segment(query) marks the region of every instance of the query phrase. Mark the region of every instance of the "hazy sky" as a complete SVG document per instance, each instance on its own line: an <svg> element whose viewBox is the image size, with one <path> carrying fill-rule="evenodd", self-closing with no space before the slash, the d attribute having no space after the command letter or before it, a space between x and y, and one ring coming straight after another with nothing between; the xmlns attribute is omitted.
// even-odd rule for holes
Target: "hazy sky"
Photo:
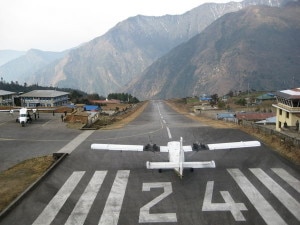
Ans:
<svg viewBox="0 0 300 225"><path fill-rule="evenodd" d="M229 0L131 0L0 0L0 50L8 49L25 51L33 48L50 51L60 51L77 46L82 43L92 40L94 38L102 35L119 22L128 18L139 14L150 16L161 16L167 14L175 15L176 14L181 14L194 8L206 2L229 2Z"/></svg>

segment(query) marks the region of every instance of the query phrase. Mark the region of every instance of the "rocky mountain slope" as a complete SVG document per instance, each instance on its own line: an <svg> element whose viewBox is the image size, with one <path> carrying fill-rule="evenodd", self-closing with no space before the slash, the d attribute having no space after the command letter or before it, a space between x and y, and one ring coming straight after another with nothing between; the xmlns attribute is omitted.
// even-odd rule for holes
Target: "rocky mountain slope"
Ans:
<svg viewBox="0 0 300 225"><path fill-rule="evenodd" d="M247 90L248 87L260 90L271 90L291 87L296 80L299 86L300 56L300 8L298 3L282 8L260 6L250 7L240 11L223 16L189 41L177 47L151 65L136 82L128 87L132 94L142 99L149 98L163 98L182 97L203 94L225 94L232 90Z"/></svg>
<svg viewBox="0 0 300 225"><path fill-rule="evenodd" d="M1 66L25 54L26 53L22 51L8 50L0 50L0 66Z"/></svg>
<svg viewBox="0 0 300 225"><path fill-rule="evenodd" d="M249 5L258 4L262 4L278 6L287 1L285 0L247 0L242 2L232 2L224 4L219 4L211 3L202 5L183 14L174 16L168 15L159 17L143 16L139 15L128 19L119 23L104 35L93 40L77 48L72 50L62 59L32 73L27 73L27 77L30 77L29 82L44 85L52 84L54 86L76 88L89 92L89 93L96 92L103 96L121 89L127 83L139 77L144 70L160 57L179 44L188 41L190 38L199 33L206 27L218 18L229 12L237 11Z"/></svg>
<svg viewBox="0 0 300 225"><path fill-rule="evenodd" d="M8 82L13 81L17 81L20 85L24 82L29 83L29 76L36 72L38 70L47 66L54 61L62 58L68 52L55 52L43 51L35 49L31 49L19 57L12 60L6 63L0 67L0 72L1 76L4 80Z"/></svg>

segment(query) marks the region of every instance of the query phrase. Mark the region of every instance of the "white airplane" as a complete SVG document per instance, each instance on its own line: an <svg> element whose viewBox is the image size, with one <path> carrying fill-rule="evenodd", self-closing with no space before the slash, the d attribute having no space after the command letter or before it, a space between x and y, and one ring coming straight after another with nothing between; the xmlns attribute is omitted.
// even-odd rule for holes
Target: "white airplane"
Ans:
<svg viewBox="0 0 300 225"><path fill-rule="evenodd" d="M162 169L174 169L177 174L182 178L183 174L183 169L188 168L192 170L198 168L215 168L216 166L214 161L190 162L185 162L184 152L198 151L204 149L213 150L230 149L237 148L256 147L261 146L260 141L231 142L227 143L209 144L205 145L201 144L193 144L193 146L183 146L183 140L181 136L180 141L174 141L168 142L168 146L147 145L146 146L140 145L131 145L109 144L92 144L90 149L97 150L109 150L132 151L152 151L169 152L169 162L151 162L147 161L146 164L147 169L158 169L160 173Z"/></svg>
<svg viewBox="0 0 300 225"><path fill-rule="evenodd" d="M39 114L37 109L29 109L24 107L22 108L17 108L9 110L0 110L0 112L8 112L12 115L13 115L15 111L19 111L19 115L17 119L15 121L20 123L22 127L24 127L26 123L31 123L32 121L32 115L33 115L36 120L37 116L39 119ZM31 112L34 114L30 115L29 111L33 111Z"/></svg>

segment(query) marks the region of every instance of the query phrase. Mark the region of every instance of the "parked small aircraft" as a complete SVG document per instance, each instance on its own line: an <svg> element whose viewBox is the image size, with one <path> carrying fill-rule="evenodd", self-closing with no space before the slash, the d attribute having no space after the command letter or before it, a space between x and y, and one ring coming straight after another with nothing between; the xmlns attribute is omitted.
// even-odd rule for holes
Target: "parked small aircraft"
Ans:
<svg viewBox="0 0 300 225"><path fill-rule="evenodd" d="M163 146L151 145L149 144L145 146L141 145L131 145L109 144L92 144L90 149L99 150L110 150L133 151L138 151L169 152L169 162L151 162L147 161L146 164L147 169L158 169L160 173L162 169L174 169L177 174L182 178L184 168L189 168L192 170L198 168L215 168L215 161L190 162L186 162L184 157L184 153L187 152L203 150L212 150L231 149L236 148L257 147L261 145L259 141L247 141L212 144L206 144L208 145L194 143L192 146L183 146L183 140L181 136L180 141L174 141L168 142L168 146Z"/></svg>
<svg viewBox="0 0 300 225"><path fill-rule="evenodd" d="M31 123L33 119L32 118L33 116L35 120L36 119L39 118L39 114L38 110L33 108L31 109L23 107L24 108L16 108L8 110L0 110L0 112L8 112L12 115L13 115L15 111L19 111L19 115L17 119L15 121L20 123L22 127L24 127L26 123ZM32 115L28 112L32 111Z"/></svg>

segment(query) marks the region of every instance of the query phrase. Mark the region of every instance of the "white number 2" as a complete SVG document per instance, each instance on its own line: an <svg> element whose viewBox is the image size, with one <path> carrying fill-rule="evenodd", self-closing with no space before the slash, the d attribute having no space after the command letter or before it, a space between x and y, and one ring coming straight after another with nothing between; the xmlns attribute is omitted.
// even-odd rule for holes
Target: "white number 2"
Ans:
<svg viewBox="0 0 300 225"><path fill-rule="evenodd" d="M171 182L159 182L155 183L143 183L142 191L150 191L151 188L163 188L164 192L145 205L140 209L139 219L139 223L146 223L165 222L177 222L177 218L176 213L156 213L150 214L150 208L152 207L168 196L172 193L172 187Z"/></svg>

